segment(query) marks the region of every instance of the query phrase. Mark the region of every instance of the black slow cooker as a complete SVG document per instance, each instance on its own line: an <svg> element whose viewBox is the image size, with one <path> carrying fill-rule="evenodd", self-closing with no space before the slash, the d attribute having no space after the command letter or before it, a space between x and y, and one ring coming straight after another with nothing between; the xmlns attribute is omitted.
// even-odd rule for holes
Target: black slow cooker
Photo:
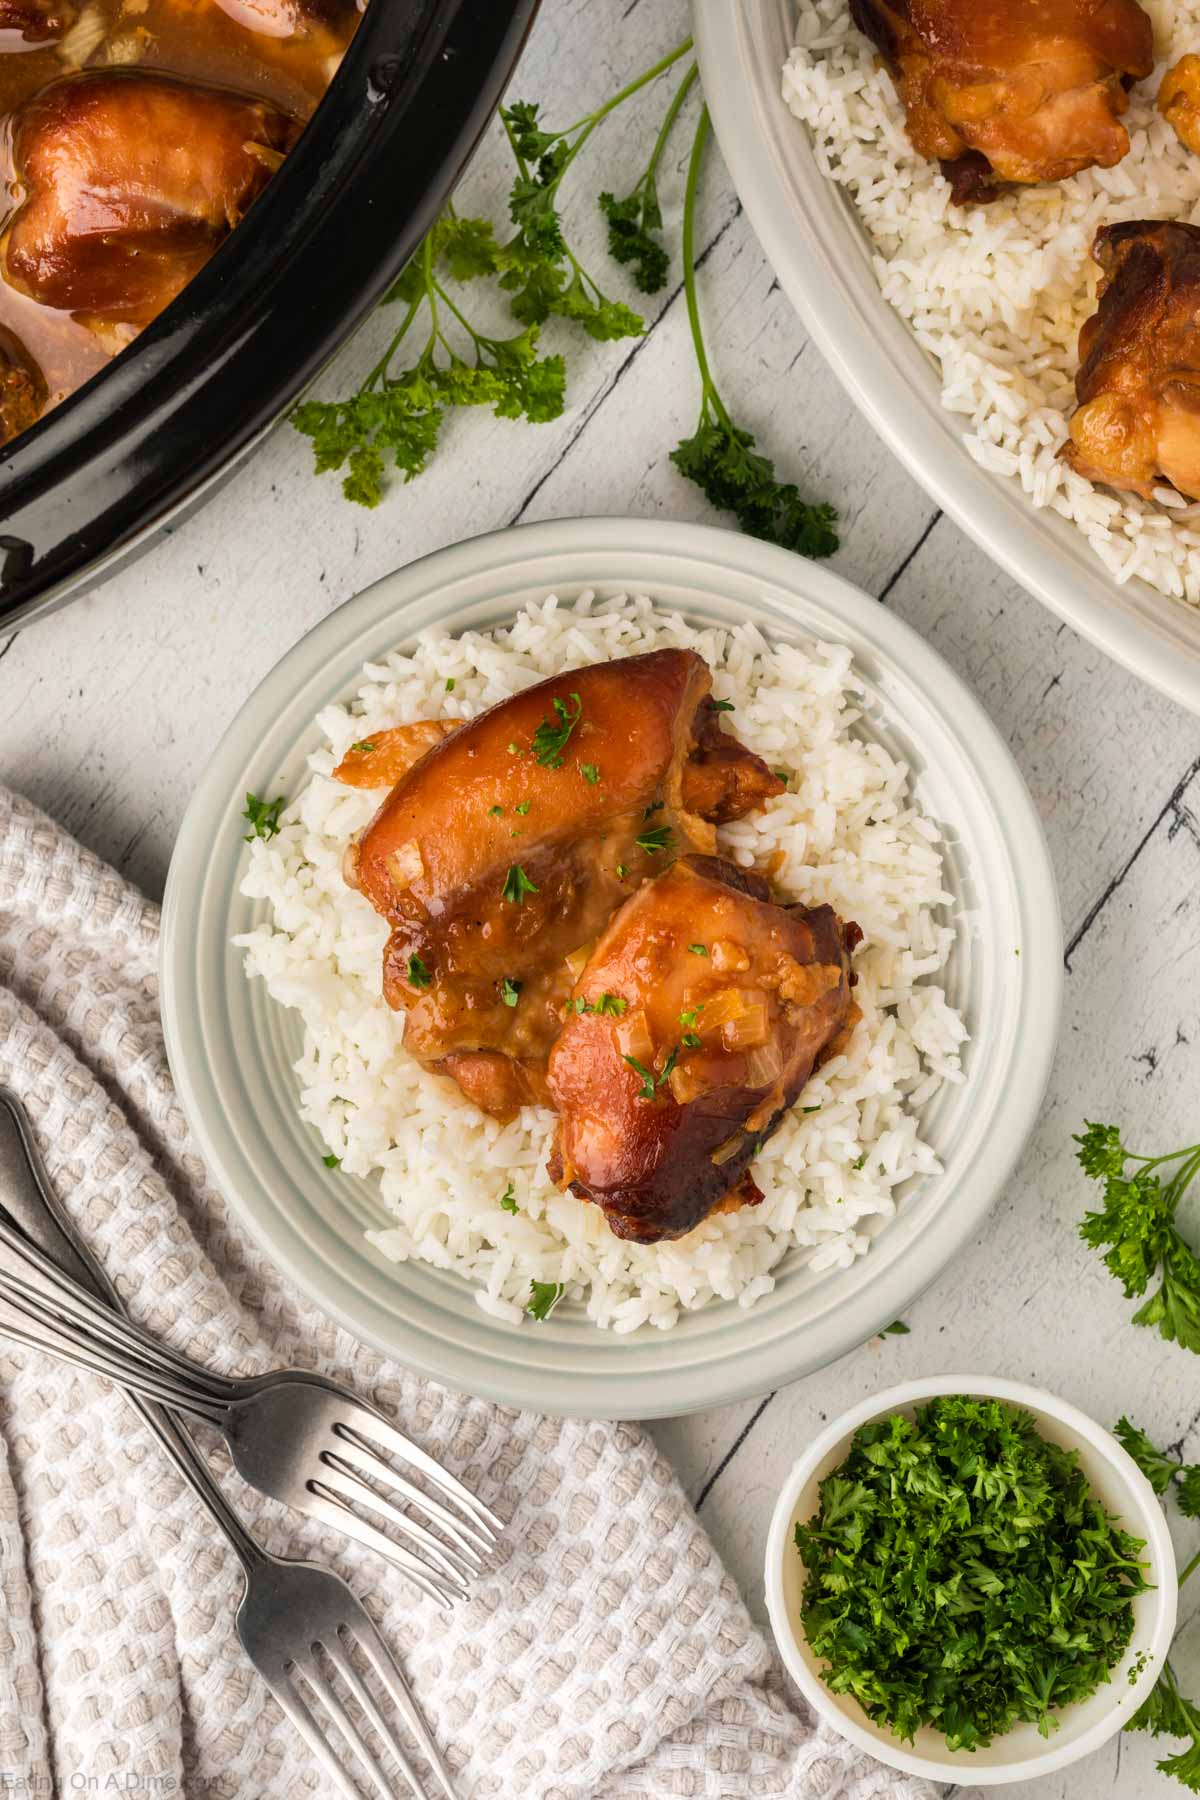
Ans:
<svg viewBox="0 0 1200 1800"><path fill-rule="evenodd" d="M304 135L248 215L176 301L116 360L0 454L0 632L39 615L100 580L151 540L164 522L191 507L253 448L394 280L441 207L500 100L539 0L371 0L341 67Z"/></svg>

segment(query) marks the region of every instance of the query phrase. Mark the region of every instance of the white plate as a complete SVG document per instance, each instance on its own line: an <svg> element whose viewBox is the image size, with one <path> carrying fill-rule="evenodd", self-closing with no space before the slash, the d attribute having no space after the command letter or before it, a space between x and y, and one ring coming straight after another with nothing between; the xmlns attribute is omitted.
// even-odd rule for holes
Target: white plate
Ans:
<svg viewBox="0 0 1200 1800"><path fill-rule="evenodd" d="M163 913L162 1008L172 1071L199 1145L230 1203L284 1273L359 1337L447 1385L545 1412L646 1418L694 1410L761 1391L824 1365L894 1320L974 1232L1004 1183L1037 1115L1055 1047L1061 995L1062 943L1056 891L1038 818L1011 756L981 708L942 660L905 624L837 577L786 552L708 527L604 519L557 521L494 534L442 551L383 580L328 617L283 659L235 719L198 785L175 847ZM945 1174L915 1183L869 1253L846 1272L814 1276L796 1254L781 1266L776 1289L748 1310L722 1302L683 1317L674 1329L618 1336L591 1326L580 1307L560 1306L545 1324L513 1327L483 1313L462 1278L416 1263L393 1266L363 1240L363 1226L388 1222L371 1184L324 1170L317 1136L298 1120L293 1064L301 1049L297 1017L267 999L262 981L247 982L230 939L265 917L264 906L240 896L244 794L295 793L319 738L312 721L324 705L355 692L362 663L408 642L421 627L488 628L553 590L566 602L592 586L603 595L637 590L708 624L753 620L776 639L816 636L848 643L872 698L867 731L910 764L922 807L943 826L949 846L945 881L963 918L946 985L971 1030L962 1086L945 1086L924 1114L924 1132L944 1161Z"/></svg>
<svg viewBox="0 0 1200 1800"><path fill-rule="evenodd" d="M1043 1389L995 1377L966 1374L938 1376L906 1383L870 1397L831 1423L797 1461L783 1487L772 1520L766 1555L765 1588L773 1632L788 1670L812 1706L841 1735L892 1767L933 1781L988 1787L1045 1777L1094 1752L1128 1722L1151 1691L1166 1660L1176 1625L1178 1590L1174 1552L1164 1513L1148 1481L1114 1437L1074 1406ZM823 1661L810 1648L799 1619L805 1572L794 1542L794 1524L810 1519L819 1508L819 1483L845 1460L854 1433L866 1423L895 1412L911 1413L932 1397L953 1394L993 1397L1032 1414L1041 1436L1076 1452L1092 1491L1128 1532L1145 1542L1146 1576L1152 1587L1133 1601L1134 1629L1130 1645L1110 1679L1089 1698L1059 1711L1057 1729L1047 1740L1030 1724L1020 1724L987 1747L972 1752L948 1750L943 1734L923 1727L910 1745L868 1718L852 1696L834 1693L822 1678Z"/></svg>
<svg viewBox="0 0 1200 1800"><path fill-rule="evenodd" d="M981 469L965 447L962 423L942 408L937 373L900 317L884 299L870 263L868 241L847 194L818 169L805 128L788 110L781 97L782 68L794 40L795 0L693 0L696 37L704 88L724 157L745 208L782 285L820 349L873 427L943 509L1025 588L1106 653L1195 712L1200 712L1200 611L1168 598L1137 579L1122 587L1111 578L1077 528L1051 510L1035 510L1017 484Z"/></svg>

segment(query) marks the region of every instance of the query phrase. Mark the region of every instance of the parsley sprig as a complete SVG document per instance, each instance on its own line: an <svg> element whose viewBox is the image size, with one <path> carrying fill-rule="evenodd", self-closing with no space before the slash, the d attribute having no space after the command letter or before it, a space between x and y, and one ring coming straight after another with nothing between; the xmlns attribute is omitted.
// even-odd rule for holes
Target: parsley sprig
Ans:
<svg viewBox="0 0 1200 1800"><path fill-rule="evenodd" d="M837 551L836 513L830 505L806 502L795 484L779 482L773 462L755 449L755 437L734 422L716 386L708 360L699 310L696 275L695 218L699 180L711 124L707 107L702 111L695 135L688 177L683 222L683 262L688 316L701 378L701 406L697 430L674 449L670 457L682 474L697 484L715 509L733 513L746 533L812 557L826 557Z"/></svg>
<svg viewBox="0 0 1200 1800"><path fill-rule="evenodd" d="M698 68L694 63L678 86L663 121L648 164L632 190L619 201L611 192L601 192L600 206L608 222L608 252L618 264L631 267L635 285L643 294L656 294L666 285L670 259L660 235L664 224L658 191L657 177L662 158L683 105L698 76Z"/></svg>
<svg viewBox="0 0 1200 1800"><path fill-rule="evenodd" d="M532 741L532 748L535 760L540 766L552 769L562 768L567 744L582 717L582 703L579 693L571 693L568 702L557 696L552 702L555 719L544 719L536 729Z"/></svg>
<svg viewBox="0 0 1200 1800"><path fill-rule="evenodd" d="M1158 1761L1158 1771L1174 1777L1192 1792L1200 1792L1200 1709L1180 1694L1172 1665L1168 1661L1146 1700L1130 1722L1128 1729L1190 1740L1186 1749ZM1189 1518L1200 1518L1200 1465L1185 1465L1180 1458L1159 1450L1144 1432L1124 1416L1113 1429L1115 1435L1151 1483L1156 1494L1163 1496L1173 1487L1182 1513ZM1200 1564L1199 1552L1178 1576L1181 1587Z"/></svg>
<svg viewBox="0 0 1200 1800"><path fill-rule="evenodd" d="M909 1418L896 1414L858 1429L844 1463L821 1482L818 1515L794 1531L807 1573L800 1612L811 1650L828 1664L823 1676L834 1692L853 1695L871 1718L908 1741L926 1724L943 1733L951 1750L981 1748L1022 1720L1050 1733L1056 1710L1095 1691L1123 1658L1134 1629L1132 1598L1147 1589L1139 1541L1122 1530L1092 1494L1075 1454L1042 1438L1030 1416L991 1399L957 1395L934 1398Z"/></svg>
<svg viewBox="0 0 1200 1800"><path fill-rule="evenodd" d="M241 816L251 827L244 837L244 841L250 842L256 838L267 841L280 832L280 813L286 801L282 795L268 803L252 793L246 793L246 805Z"/></svg>
<svg viewBox="0 0 1200 1800"><path fill-rule="evenodd" d="M1079 1235L1093 1248L1104 1250L1103 1261L1130 1299L1142 1296L1157 1276L1160 1284L1134 1315L1135 1325L1156 1326L1164 1338L1200 1354L1200 1261L1180 1234L1174 1221L1181 1201L1200 1170L1200 1144L1156 1157L1139 1156L1126 1148L1118 1126L1088 1122L1085 1132L1076 1138L1078 1160L1085 1173L1103 1185L1102 1209L1085 1215ZM1158 1172L1173 1164L1173 1172L1165 1182Z"/></svg>

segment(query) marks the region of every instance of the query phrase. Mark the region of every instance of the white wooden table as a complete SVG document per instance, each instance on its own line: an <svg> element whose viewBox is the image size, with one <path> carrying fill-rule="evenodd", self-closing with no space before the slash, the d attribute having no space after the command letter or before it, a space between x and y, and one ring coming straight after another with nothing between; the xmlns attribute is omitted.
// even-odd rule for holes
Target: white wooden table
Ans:
<svg viewBox="0 0 1200 1800"><path fill-rule="evenodd" d="M1105 660L1000 574L933 505L860 421L782 295L715 157L702 216L703 305L719 378L730 403L793 478L841 508L844 545L833 566L910 621L972 685L1011 744L1041 811L1058 872L1069 948L1062 1048L1038 1133L979 1239L907 1313L912 1335L873 1341L828 1370L763 1399L662 1424L656 1432L760 1618L760 1563L770 1509L780 1479L816 1425L876 1388L918 1373L983 1370L1047 1384L1108 1423L1126 1410L1158 1438L1200 1458L1200 1361L1129 1325L1131 1308L1075 1231L1089 1194L1073 1162L1071 1135L1088 1118L1125 1120L1138 1144L1165 1149L1200 1136L1200 723ZM160 895L176 831L191 790L224 726L278 657L336 605L391 568L459 538L522 520L586 513L708 518L703 500L669 465L667 451L694 422L696 387L677 266L644 341L571 349L570 407L554 426L513 426L476 414L451 422L431 472L369 514L344 503L334 478L313 478L307 444L285 425L207 506L123 575L63 612L0 643L0 773L148 891ZM547 0L513 94L545 101L552 121L575 119L685 35L687 0ZM1128 1736L1064 1776L1008 1790L1029 1800L1166 1799L1182 1790L1155 1773L1152 1741ZM602 185L623 193L640 171L646 138L631 110L576 166L571 212L607 277L593 197ZM462 209L501 215L509 165L494 133L467 177ZM384 331L376 321L326 377L330 392L370 365ZM1176 1659L1190 1692L1200 1691L1200 1638L1185 1631ZM677 217L686 132L664 182L664 200Z"/></svg>

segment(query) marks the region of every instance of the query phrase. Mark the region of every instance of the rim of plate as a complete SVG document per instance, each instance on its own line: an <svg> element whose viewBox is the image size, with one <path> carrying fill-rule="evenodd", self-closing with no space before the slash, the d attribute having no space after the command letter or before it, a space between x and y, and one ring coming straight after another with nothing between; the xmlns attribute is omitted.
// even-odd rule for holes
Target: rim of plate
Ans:
<svg viewBox="0 0 1200 1800"><path fill-rule="evenodd" d="M788 552L714 527L607 518L558 520L506 529L441 550L384 578L340 607L289 651L233 719L195 791L176 842L164 902L161 960L163 1025L173 1078L200 1150L235 1213L282 1273L359 1339L445 1385L545 1413L607 1418L668 1416L744 1398L829 1364L895 1319L974 1233L1009 1175L1039 1112L1055 1049L1062 990L1062 934L1054 876L1037 812L1006 745L964 683L913 630L843 579ZM292 1068L302 1042L296 1017L266 999L263 982L247 980L230 938L267 913L237 892L243 871L241 810L246 792L294 793L305 776L321 707L356 690L362 665L431 626L457 631L505 624L520 605L556 592L565 605L593 588L601 597L637 592L710 625L753 621L777 639L825 639L849 645L869 694L862 729L911 764L914 788L946 834L946 888L955 895L958 936L946 979L950 1000L965 1010L971 1034L962 1085L945 1084L922 1114L923 1133L939 1150L945 1173L916 1181L870 1251L845 1271L813 1276L794 1255L779 1265L775 1289L748 1309L717 1300L663 1332L646 1327L624 1336L592 1326L579 1305L561 1305L545 1324L514 1327L482 1312L465 1280L422 1263L390 1264L361 1234L389 1220L371 1184L322 1168L318 1135L299 1119Z"/></svg>
<svg viewBox="0 0 1200 1800"><path fill-rule="evenodd" d="M819 170L805 126L788 111L781 94L782 67L794 40L795 0L693 0L694 28L704 90L724 159L752 225L786 294L836 375L879 436L944 511L1011 577L1106 654L1189 709L1200 714L1200 611L1166 597L1136 577L1122 587L1106 573L1077 526L1052 511L1035 511L1017 484L985 470L971 457L952 415L943 410L936 371L898 314L884 298L872 269L867 239L846 193Z"/></svg>

